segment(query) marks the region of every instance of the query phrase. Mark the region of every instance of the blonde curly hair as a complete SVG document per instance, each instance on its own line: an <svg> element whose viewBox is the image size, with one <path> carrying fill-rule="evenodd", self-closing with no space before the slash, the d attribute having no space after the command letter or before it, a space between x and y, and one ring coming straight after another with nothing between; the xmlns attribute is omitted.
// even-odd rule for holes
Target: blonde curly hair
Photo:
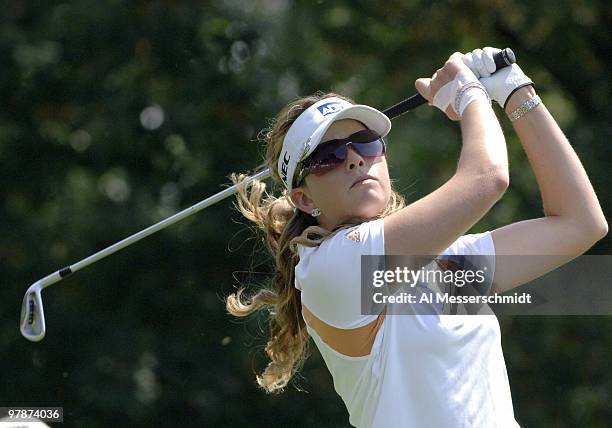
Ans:
<svg viewBox="0 0 612 428"><path fill-rule="evenodd" d="M226 297L226 309L232 316L245 317L261 309L268 309L270 337L265 349L270 361L262 374L256 376L257 383L267 393L281 393L296 372L301 369L308 355L309 338L301 312L300 292L294 286L294 270L298 261L297 244L313 248L346 226L358 224L372 219L356 218L337 226L332 231L319 227L315 218L293 207L285 191L278 198L268 193L265 182L254 180L238 189L236 208L248 219L255 224L264 237L267 248L275 263L275 272L271 282L271 288L263 288L247 299L243 300L244 287ZM276 167L285 135L298 116L309 107L324 98L337 97L353 103L350 99L334 93L317 92L313 95L297 99L285 106L264 132L264 140L266 144L266 159L261 167L270 167L275 181L282 183ZM404 207L404 198L392 189L388 203L383 211L373 218L382 218ZM247 176L240 174L232 174L231 179L235 184L240 182Z"/></svg>

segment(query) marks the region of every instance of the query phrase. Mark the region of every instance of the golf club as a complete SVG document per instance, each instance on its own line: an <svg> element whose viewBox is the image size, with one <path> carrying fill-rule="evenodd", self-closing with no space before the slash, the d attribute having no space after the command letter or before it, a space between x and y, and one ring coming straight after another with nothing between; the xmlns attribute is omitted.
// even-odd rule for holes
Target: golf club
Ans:
<svg viewBox="0 0 612 428"><path fill-rule="evenodd" d="M202 210L234 194L240 186L245 185L254 180L265 180L272 174L270 168L266 168L236 184L139 232L124 239L74 264L61 269L33 283L26 292L22 304L20 322L20 332L26 339L36 342L41 340L45 337L46 329L41 292L44 288L60 281L73 273L126 247L138 241ZM391 120L428 102L420 95L416 94L383 111ZM495 54L495 63L498 69L509 66L516 61L514 54L509 47Z"/></svg>

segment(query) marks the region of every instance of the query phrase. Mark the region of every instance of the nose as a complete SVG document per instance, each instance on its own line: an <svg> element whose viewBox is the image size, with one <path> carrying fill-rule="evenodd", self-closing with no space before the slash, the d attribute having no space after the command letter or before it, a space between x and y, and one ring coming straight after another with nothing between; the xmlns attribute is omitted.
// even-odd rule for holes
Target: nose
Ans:
<svg viewBox="0 0 612 428"><path fill-rule="evenodd" d="M361 167L365 165L365 160L352 148L350 144L347 147L347 157L345 162L345 166L347 171L351 171L357 167Z"/></svg>

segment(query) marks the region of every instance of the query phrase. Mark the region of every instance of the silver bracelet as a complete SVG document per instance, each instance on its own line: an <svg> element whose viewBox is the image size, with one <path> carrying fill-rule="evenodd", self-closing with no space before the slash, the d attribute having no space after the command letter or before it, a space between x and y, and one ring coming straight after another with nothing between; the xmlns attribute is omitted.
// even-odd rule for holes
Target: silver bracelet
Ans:
<svg viewBox="0 0 612 428"><path fill-rule="evenodd" d="M529 99L521 104L521 105L508 115L508 117L511 121L515 121L536 107L541 103L541 98L537 95L534 97Z"/></svg>
<svg viewBox="0 0 612 428"><path fill-rule="evenodd" d="M459 113L460 106L462 97L466 91L472 88L478 88L482 90L485 94L490 105L491 101L485 87L479 82L469 82L458 90L455 97L454 104L455 112Z"/></svg>

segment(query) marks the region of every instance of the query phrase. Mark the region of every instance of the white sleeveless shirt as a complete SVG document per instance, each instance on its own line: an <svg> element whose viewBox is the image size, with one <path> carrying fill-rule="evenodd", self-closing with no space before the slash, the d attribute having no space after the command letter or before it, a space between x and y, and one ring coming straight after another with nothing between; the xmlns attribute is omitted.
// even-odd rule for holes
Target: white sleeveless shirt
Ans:
<svg viewBox="0 0 612 428"><path fill-rule="evenodd" d="M460 428L520 428L514 417L510 388L501 343L500 327L496 315L475 315L401 314L397 303L387 306L387 314L378 331L369 355L357 357L343 355L326 344L310 326L306 325L332 376L335 389L347 407L350 424L356 427L392 428L397 427ZM295 268L295 287L301 291L301 302L320 320L336 328L351 329L372 323L378 315L361 315L361 255L384 255L383 219L378 219L343 230L314 248L298 245L299 261ZM493 278L495 250L490 232L461 236L442 255L491 255L490 274Z"/></svg>

